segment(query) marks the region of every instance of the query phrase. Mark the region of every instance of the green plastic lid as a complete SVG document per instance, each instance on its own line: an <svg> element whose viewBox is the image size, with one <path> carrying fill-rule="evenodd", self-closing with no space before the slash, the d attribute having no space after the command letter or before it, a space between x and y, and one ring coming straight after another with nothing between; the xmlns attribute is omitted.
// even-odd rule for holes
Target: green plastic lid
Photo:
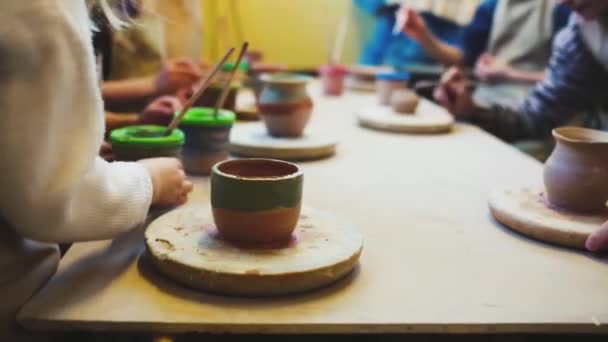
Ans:
<svg viewBox="0 0 608 342"><path fill-rule="evenodd" d="M229 72L233 70L235 65L236 64L231 62L227 62L223 64L221 70L225 72ZM239 64L239 70L243 71L244 72L248 71L249 67L249 63L246 61L244 61Z"/></svg>
<svg viewBox="0 0 608 342"><path fill-rule="evenodd" d="M166 148L179 147L183 145L185 140L184 133L178 129L173 130L169 136L161 136L166 129L166 126L146 125L142 125L140 126L131 126L114 130L110 134L110 140L113 145L147 148Z"/></svg>
<svg viewBox="0 0 608 342"><path fill-rule="evenodd" d="M236 120L236 116L234 112L224 109L219 110L217 116L213 116L214 108L206 107L192 107L185 115L181 122L181 126L191 126L214 127L219 127L232 126Z"/></svg>

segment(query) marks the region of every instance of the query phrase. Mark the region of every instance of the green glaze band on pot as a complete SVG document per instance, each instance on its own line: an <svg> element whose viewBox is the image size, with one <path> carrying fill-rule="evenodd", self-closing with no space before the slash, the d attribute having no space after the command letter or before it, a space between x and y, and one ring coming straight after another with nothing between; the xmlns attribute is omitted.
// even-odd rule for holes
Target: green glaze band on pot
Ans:
<svg viewBox="0 0 608 342"><path fill-rule="evenodd" d="M144 149L173 148L181 147L184 143L185 139L184 133L178 129L174 129L171 134L167 136L163 136L163 132L166 130L166 126L146 125L142 125L138 126L134 126L126 127L114 130L110 133L110 141L113 146L126 147L134 147Z"/></svg>
<svg viewBox="0 0 608 342"><path fill-rule="evenodd" d="M279 208L294 208L299 206L301 201L303 188L303 173L300 169L296 167L295 172L285 176L273 177L238 176L223 172L222 164L239 162L244 163L255 163L260 161L260 159L243 159L224 162L214 165L211 178L211 202L213 208L219 208L250 212L261 211ZM264 160L268 161L293 165L288 163L270 160Z"/></svg>

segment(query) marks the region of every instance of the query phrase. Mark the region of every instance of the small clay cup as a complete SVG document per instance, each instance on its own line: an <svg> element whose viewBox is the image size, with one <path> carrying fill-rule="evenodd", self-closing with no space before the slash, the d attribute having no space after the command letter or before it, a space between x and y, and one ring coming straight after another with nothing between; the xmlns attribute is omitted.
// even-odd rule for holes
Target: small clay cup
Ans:
<svg viewBox="0 0 608 342"><path fill-rule="evenodd" d="M268 133L273 136L278 137L300 137L309 121L313 108L313 102L307 91L307 86L311 78L307 76L303 75L284 73L278 74L263 74L260 79L263 83L263 88L258 103L258 107L259 113L266 126Z"/></svg>
<svg viewBox="0 0 608 342"><path fill-rule="evenodd" d="M229 137L231 129L236 119L235 113L231 111L222 109L218 111L217 115L214 115L214 108L206 107L192 107L185 115L180 125L180 129L185 133L185 142L182 153L182 158L185 170L190 174L203 175L209 175L211 171L212 166L221 161L228 159L229 151Z"/></svg>
<svg viewBox="0 0 608 342"><path fill-rule="evenodd" d="M331 64L329 65L325 65L319 68L319 75L323 85L323 94L330 96L339 96L343 94L345 77L348 72L347 68L343 66L335 64Z"/></svg>
<svg viewBox="0 0 608 342"><path fill-rule="evenodd" d="M211 202L214 221L221 236L228 241L252 243L263 243L289 241L297 224L300 215L303 185L303 172L297 165L282 161L267 159L238 159L221 162L214 166L211 177Z"/></svg>
<svg viewBox="0 0 608 342"><path fill-rule="evenodd" d="M113 130L110 134L110 141L112 145L115 161L135 161L143 159L159 157L171 157L180 158L182 146L185 140L184 133L178 129L173 130L169 136L163 136L164 131L166 130L166 126L147 125L133 126Z"/></svg>
<svg viewBox="0 0 608 342"><path fill-rule="evenodd" d="M410 76L408 73L392 72L387 73L378 73L376 76L376 88L379 101L381 105L389 105L392 94L394 90L401 89L408 89L409 85Z"/></svg>
<svg viewBox="0 0 608 342"><path fill-rule="evenodd" d="M583 213L607 213L606 202L608 195L608 133L595 130L576 127L562 127L553 130L553 135L556 141L556 147L545 164L544 171L544 180L547 198L550 204L568 210Z"/></svg>

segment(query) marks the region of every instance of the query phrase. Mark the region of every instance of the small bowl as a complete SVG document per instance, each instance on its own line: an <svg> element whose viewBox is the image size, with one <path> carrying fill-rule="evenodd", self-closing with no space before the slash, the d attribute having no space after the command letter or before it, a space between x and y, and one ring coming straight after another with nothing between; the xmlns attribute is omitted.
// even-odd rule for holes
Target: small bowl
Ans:
<svg viewBox="0 0 608 342"><path fill-rule="evenodd" d="M303 185L303 172L297 165L283 161L268 159L238 159L218 163L213 168L211 178L211 203L214 220L220 235L228 241L254 243L265 243L290 240L300 215Z"/></svg>
<svg viewBox="0 0 608 342"><path fill-rule="evenodd" d="M172 157L179 158L181 154L181 149L185 140L184 133L178 129L173 130L171 134L167 136L162 136L166 129L166 126L146 125L131 126L113 130L110 134L110 141L112 145L115 161L135 161L143 159L159 157Z"/></svg>

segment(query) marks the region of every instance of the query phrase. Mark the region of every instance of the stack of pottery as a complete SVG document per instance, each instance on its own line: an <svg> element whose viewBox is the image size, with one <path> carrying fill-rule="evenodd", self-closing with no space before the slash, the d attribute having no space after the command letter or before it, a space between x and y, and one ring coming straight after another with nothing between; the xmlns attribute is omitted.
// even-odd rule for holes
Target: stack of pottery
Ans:
<svg viewBox="0 0 608 342"><path fill-rule="evenodd" d="M213 165L224 160L228 159L229 136L232 127L236 119L235 113L231 111L222 109L215 114L214 108L206 107L194 107L187 112L182 120L180 127L185 134L185 142L182 154L184 167L187 172L193 174L206 175L210 174Z"/></svg>
<svg viewBox="0 0 608 342"><path fill-rule="evenodd" d="M184 134L181 130L176 129L166 136L164 134L166 126L145 125L140 126L132 126L113 130L110 134L110 141L112 145L115 160L120 161L135 161L148 158L163 157L172 157L179 158L181 154L181 148L185 141Z"/></svg>
<svg viewBox="0 0 608 342"><path fill-rule="evenodd" d="M395 90L402 89L408 89L409 87L410 76L408 73L394 72L390 72L386 73L378 73L376 76L376 81L377 93L379 101L381 105L390 105L391 96Z"/></svg>
<svg viewBox="0 0 608 342"><path fill-rule="evenodd" d="M564 127L553 130L553 135L556 141L556 147L544 166L544 180L547 199L552 206L575 212L592 214L607 213L606 202L608 198L608 133L595 130L576 127Z"/></svg>
<svg viewBox="0 0 608 342"><path fill-rule="evenodd" d="M303 186L303 173L297 165L281 161L268 159L241 159L221 162L214 166L211 178L211 203L214 220L219 232L226 240L238 242L255 243L264 243L286 241L290 240L300 216Z"/></svg>
<svg viewBox="0 0 608 342"><path fill-rule="evenodd" d="M302 136L304 129L309 121L313 108L313 102L307 91L307 86L311 78L305 75L283 73L279 74L265 74L260 78L263 84L258 103L259 113L266 126L268 132L271 136L278 137L298 137Z"/></svg>
<svg viewBox="0 0 608 342"><path fill-rule="evenodd" d="M323 91L325 95L334 96L341 96L344 90L344 85L345 77L348 71L346 67L336 64L328 64L330 65L325 65L319 68L319 75L321 79L323 86Z"/></svg>

